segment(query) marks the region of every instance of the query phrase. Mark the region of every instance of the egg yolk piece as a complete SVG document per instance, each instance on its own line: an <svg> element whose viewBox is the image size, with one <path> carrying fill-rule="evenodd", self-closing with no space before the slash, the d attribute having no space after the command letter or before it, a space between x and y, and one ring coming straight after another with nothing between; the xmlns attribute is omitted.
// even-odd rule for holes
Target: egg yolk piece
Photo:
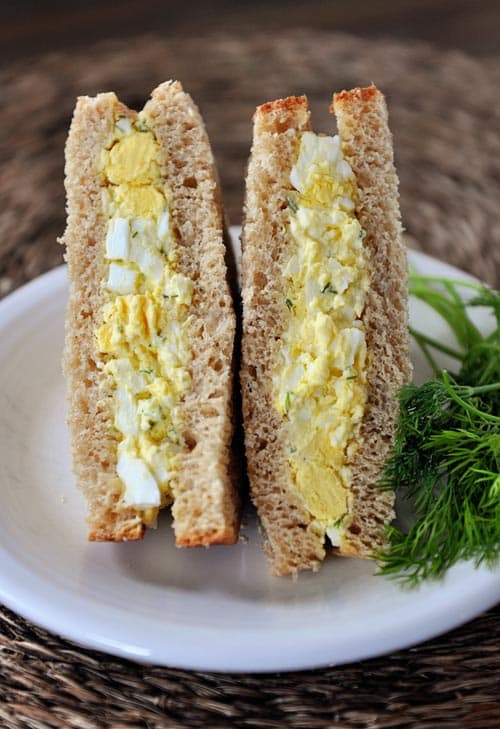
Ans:
<svg viewBox="0 0 500 729"><path fill-rule="evenodd" d="M145 130L139 132L136 128L133 133L126 134L116 141L109 151L106 166L106 175L110 183L114 185L120 185L129 183L135 185L147 185L152 184L159 178L159 168L157 160L158 154L158 146L151 131Z"/></svg>
<svg viewBox="0 0 500 729"><path fill-rule="evenodd" d="M273 377L275 409L286 419L290 446L289 465L292 484L313 518L316 528L329 536L333 544L341 546L343 529L348 525L351 473L347 465L359 444L360 428L367 401L367 354L364 325L361 318L369 283L367 259L363 244L364 233L355 214L357 194L354 176L342 153L338 137L322 137L306 131L302 136L298 158L289 178L294 189L289 194L289 247L282 271L285 283L285 328L280 339L278 359Z"/></svg>
<svg viewBox="0 0 500 729"><path fill-rule="evenodd" d="M171 502L178 457L182 444L179 404L190 382L190 363L189 334L192 282L177 270L177 248L172 226L168 185L161 171L160 149L153 131L140 116L136 121L119 117L109 145L102 153L103 209L108 219L105 245L106 277L103 282L104 302L101 313L101 323L95 333L98 350L103 356L104 385L111 394L114 417L113 426L118 435L117 472L123 486L123 503L135 508L146 524L154 524L159 508Z"/></svg>

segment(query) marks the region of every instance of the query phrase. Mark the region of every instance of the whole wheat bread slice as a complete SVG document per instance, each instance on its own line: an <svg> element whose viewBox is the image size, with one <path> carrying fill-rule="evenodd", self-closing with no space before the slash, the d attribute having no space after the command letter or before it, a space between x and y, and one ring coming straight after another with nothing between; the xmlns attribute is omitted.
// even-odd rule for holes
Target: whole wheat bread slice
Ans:
<svg viewBox="0 0 500 729"><path fill-rule="evenodd" d="M290 450L287 422L273 408L272 375L286 318L285 283L281 273L289 242L287 196L291 188L290 171L297 158L302 132L310 128L306 97L292 97L258 106L254 119L254 135L246 183L245 218L242 239L243 296L242 388L246 454L251 491L263 528L265 546L272 572L277 575L294 574L303 569L317 569L325 555L324 534L317 531L303 502L291 489L287 455ZM343 554L369 556L383 543L383 527L392 519L393 496L373 488L391 445L397 411L396 391L410 377L407 301L406 253L402 241L396 176L384 97L374 88L342 92L334 98L343 151L355 174L359 193L358 218L366 233L365 244L369 254L372 285L362 317L367 328L367 344L369 352L368 404L361 427L363 441L351 464L354 474L350 507L352 521L342 549Z"/></svg>
<svg viewBox="0 0 500 729"><path fill-rule="evenodd" d="M394 164L392 137L389 129L387 109L383 95L373 86L366 88L359 88L334 95L331 111L335 113L344 156L354 172L358 190L357 216L366 235L363 242L368 254L371 281L362 318L366 328L367 349L369 354L367 408L361 424L361 446L347 465L353 473L351 519L342 550L343 554L368 558L384 544L384 528L394 517L394 493L374 488L391 447L399 409L397 392L402 385L410 381L412 372L409 349L407 257L402 235L398 190L399 183Z"/></svg>
<svg viewBox="0 0 500 729"><path fill-rule="evenodd" d="M235 542L239 528L239 497L235 482L231 451L233 428L232 370L235 317L227 277L223 216L219 188L211 149L199 111L177 81L160 84L143 110L160 144L161 161L171 192L171 210L178 246L177 270L194 281L194 292L190 313L194 321L190 329L192 349L191 382L181 405L183 426L182 445L173 510L177 546L193 546ZM123 106L112 92L78 99L66 147L67 226L62 241L66 246L70 292L67 314L64 362L69 404L68 420L72 441L74 470L78 485L88 501L89 539L117 541L142 538L145 527L136 511L121 504L122 486L116 474L118 433L111 427L113 420L111 394L100 368L103 356L97 350L94 332L101 322L100 313L108 295L102 284L105 274L104 246L107 221L101 206L102 179L99 170L99 157L111 133L118 113L134 118L137 114Z"/></svg>

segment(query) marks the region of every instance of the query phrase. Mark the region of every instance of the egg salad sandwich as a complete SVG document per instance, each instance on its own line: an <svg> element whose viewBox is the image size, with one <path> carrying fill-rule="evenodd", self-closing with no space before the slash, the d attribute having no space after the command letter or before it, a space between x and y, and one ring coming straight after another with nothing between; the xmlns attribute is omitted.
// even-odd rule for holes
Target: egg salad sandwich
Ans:
<svg viewBox="0 0 500 729"><path fill-rule="evenodd" d="M384 543L384 527L393 519L393 494L374 488L392 442L398 410L396 392L410 377L407 297L407 269L398 202L398 184L384 96L373 86L335 94L331 111L337 115L338 136L320 136L311 131L307 97L292 97L263 104L255 112L253 144L248 169L244 225L242 238L243 300L242 387L246 453L252 497L261 520L271 571L276 575L293 574L305 569L318 570L329 543L339 555L370 557Z"/></svg>
<svg viewBox="0 0 500 729"><path fill-rule="evenodd" d="M165 82L155 89L140 114L125 107L112 92L78 99L66 147L67 226L64 234L70 289L67 317L64 369L67 380L74 469L79 487L88 501L89 539L117 541L141 539L147 526L154 525L160 508L171 504L177 546L194 546L236 542L239 526L239 497L232 478L232 371L235 318L227 275L223 217L213 158L203 122L192 100L178 82Z"/></svg>

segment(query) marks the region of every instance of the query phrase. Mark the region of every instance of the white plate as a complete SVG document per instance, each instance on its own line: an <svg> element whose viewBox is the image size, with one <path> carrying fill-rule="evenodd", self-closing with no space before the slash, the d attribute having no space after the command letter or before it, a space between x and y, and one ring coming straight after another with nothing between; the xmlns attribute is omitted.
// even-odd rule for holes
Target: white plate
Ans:
<svg viewBox="0 0 500 729"><path fill-rule="evenodd" d="M500 570L475 569L468 563L459 564L440 582L429 582L411 592L376 574L373 563L352 559L328 559L318 574L304 574L297 580L269 577L253 512L247 515L243 534L248 540L231 547L176 550L169 515L163 515L158 531L149 531L142 543L102 544L86 542L85 507L71 476L68 435L65 424L65 392L60 365L66 292L65 270L63 266L35 280L0 303L0 600L13 610L49 630L87 646L140 661L192 669L247 672L301 669L351 662L410 646L457 626L495 604L500 598ZM464 274L421 254L412 253L409 260L421 272L456 276ZM413 324L444 338L445 327L421 307L412 308ZM419 380L426 375L421 360L416 360Z"/></svg>

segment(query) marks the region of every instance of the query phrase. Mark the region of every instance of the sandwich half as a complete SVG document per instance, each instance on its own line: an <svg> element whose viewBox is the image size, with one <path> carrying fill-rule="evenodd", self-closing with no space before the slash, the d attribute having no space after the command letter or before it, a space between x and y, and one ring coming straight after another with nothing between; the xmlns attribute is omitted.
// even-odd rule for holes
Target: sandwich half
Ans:
<svg viewBox="0 0 500 729"><path fill-rule="evenodd" d="M337 115L337 136L318 136L312 132L306 96L281 99L258 107L254 117L254 134L246 184L245 218L242 238L243 300L242 389L246 456L252 497L260 518L271 569L276 576L319 567L329 542L341 556L371 557L383 544L385 527L393 518L393 494L375 488L392 442L398 412L397 391L410 377L407 293L407 265L398 205L398 184L384 96L373 86L335 94L331 110Z"/></svg>
<svg viewBox="0 0 500 729"><path fill-rule="evenodd" d="M160 84L140 113L127 109L112 92L78 99L66 146L67 225L62 241L66 246L70 292L67 314L64 368L67 383L74 472L88 503L89 540L140 540L147 526L154 525L160 508L171 504L177 546L194 546L236 542L239 526L239 499L232 475L231 446L233 431L232 395L235 316L227 276L223 216L213 157L203 122L196 106L177 81Z"/></svg>

